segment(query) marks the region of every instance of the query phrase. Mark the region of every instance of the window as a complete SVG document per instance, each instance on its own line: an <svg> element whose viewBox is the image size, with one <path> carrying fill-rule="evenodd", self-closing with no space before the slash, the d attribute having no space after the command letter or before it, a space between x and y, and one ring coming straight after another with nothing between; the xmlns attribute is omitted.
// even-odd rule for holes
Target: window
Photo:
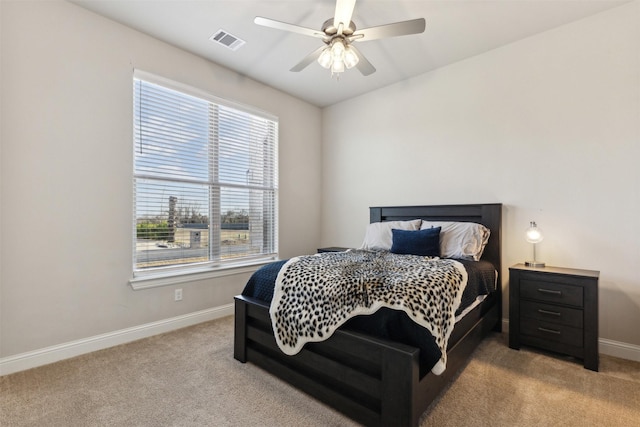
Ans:
<svg viewBox="0 0 640 427"><path fill-rule="evenodd" d="M134 276L150 272L157 273L167 270L191 271L196 268L216 268L274 258L277 252L277 155L278 121L267 114L217 99L196 89L137 71L134 75L134 243Z"/></svg>

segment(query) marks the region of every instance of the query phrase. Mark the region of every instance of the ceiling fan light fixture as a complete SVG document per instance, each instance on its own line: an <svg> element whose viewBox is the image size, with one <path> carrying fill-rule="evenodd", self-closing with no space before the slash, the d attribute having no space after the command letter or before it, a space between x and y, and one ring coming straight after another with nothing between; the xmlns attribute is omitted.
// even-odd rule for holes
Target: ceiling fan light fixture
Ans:
<svg viewBox="0 0 640 427"><path fill-rule="evenodd" d="M333 77L334 75L338 77L339 78L340 77L340 73L344 73L344 62L340 61L333 61L333 64L331 64L331 76Z"/></svg>
<svg viewBox="0 0 640 427"><path fill-rule="evenodd" d="M344 57L345 53L345 46L342 40L340 39L334 39L331 46L331 54L333 58L334 61L342 61Z"/></svg>
<svg viewBox="0 0 640 427"><path fill-rule="evenodd" d="M323 68L328 69L331 67L332 59L331 51L329 47L326 47L322 52L318 58L317 61Z"/></svg>
<svg viewBox="0 0 640 427"><path fill-rule="evenodd" d="M348 69L350 69L359 63L359 58L355 51L349 46L347 46L345 50L344 59L344 63L347 68Z"/></svg>
<svg viewBox="0 0 640 427"><path fill-rule="evenodd" d="M331 70L332 76L336 75L337 76L341 73L357 64L359 59L355 52L344 39L338 37L333 39L330 43L320 54L317 59L317 62L324 68Z"/></svg>
<svg viewBox="0 0 640 427"><path fill-rule="evenodd" d="M332 75L341 73L345 71L345 65L344 61L340 60L336 60L335 57L331 65L331 69Z"/></svg>
<svg viewBox="0 0 640 427"><path fill-rule="evenodd" d="M340 61L333 61L333 64L331 64L331 75L337 74L344 73L344 62Z"/></svg>

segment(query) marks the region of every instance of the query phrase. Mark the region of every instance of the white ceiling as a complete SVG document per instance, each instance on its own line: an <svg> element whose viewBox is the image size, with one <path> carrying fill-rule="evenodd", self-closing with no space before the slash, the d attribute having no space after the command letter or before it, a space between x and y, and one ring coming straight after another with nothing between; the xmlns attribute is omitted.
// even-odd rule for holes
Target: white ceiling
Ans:
<svg viewBox="0 0 640 427"><path fill-rule="evenodd" d="M335 0L256 0L69 0L78 5L231 69L318 106L323 107L490 50L625 3L630 0L443 0L437 1L357 0L352 20L359 29L422 17L426 19L426 31L421 34L358 43L357 47L378 70L365 78L354 68L343 73L338 81L315 62L297 74L288 70L309 53L321 46L320 39L259 26L252 22L255 17L260 16L319 30L323 22L334 16ZM220 28L247 42L235 52L208 40Z"/></svg>

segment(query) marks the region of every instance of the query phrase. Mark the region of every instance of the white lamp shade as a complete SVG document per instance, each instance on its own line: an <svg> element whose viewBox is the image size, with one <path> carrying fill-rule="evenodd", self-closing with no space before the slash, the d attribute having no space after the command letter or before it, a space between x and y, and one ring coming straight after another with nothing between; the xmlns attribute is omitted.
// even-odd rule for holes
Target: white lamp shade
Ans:
<svg viewBox="0 0 640 427"><path fill-rule="evenodd" d="M341 73L345 71L344 63L342 60L336 59L334 58L331 68L332 73Z"/></svg>
<svg viewBox="0 0 640 427"><path fill-rule="evenodd" d="M326 47L322 52L318 58L318 63L324 68L329 69L331 66L332 59L331 52L330 48Z"/></svg>
<svg viewBox="0 0 640 427"><path fill-rule="evenodd" d="M542 229L538 228L536 223L532 221L530 224L530 226L526 231L526 238L527 242L532 243L538 243L542 241L543 239Z"/></svg>
<svg viewBox="0 0 640 427"><path fill-rule="evenodd" d="M349 46L347 46L345 50L344 60L345 66L349 69L350 69L355 66L359 62L359 58L358 56L353 49Z"/></svg>
<svg viewBox="0 0 640 427"><path fill-rule="evenodd" d="M323 49L316 61L323 67L331 70L332 76L339 76L340 73L357 65L359 61L359 58L355 50L350 47L348 41L340 37L336 37L331 40L330 45Z"/></svg>
<svg viewBox="0 0 640 427"><path fill-rule="evenodd" d="M336 39L332 44L331 49L331 53L333 57L334 61L338 60L342 61L344 57L345 51L345 47L342 41L338 39Z"/></svg>

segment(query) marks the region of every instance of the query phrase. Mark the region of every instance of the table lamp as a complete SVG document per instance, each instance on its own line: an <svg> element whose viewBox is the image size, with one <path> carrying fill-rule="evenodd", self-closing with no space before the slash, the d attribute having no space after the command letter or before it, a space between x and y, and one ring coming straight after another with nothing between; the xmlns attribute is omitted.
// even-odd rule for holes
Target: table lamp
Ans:
<svg viewBox="0 0 640 427"><path fill-rule="evenodd" d="M530 226L526 231L526 241L533 244L533 261L526 261L525 265L529 267L534 267L541 268L545 267L545 263L536 260L536 244L542 241L543 237L542 230L538 228L536 222L531 221Z"/></svg>

